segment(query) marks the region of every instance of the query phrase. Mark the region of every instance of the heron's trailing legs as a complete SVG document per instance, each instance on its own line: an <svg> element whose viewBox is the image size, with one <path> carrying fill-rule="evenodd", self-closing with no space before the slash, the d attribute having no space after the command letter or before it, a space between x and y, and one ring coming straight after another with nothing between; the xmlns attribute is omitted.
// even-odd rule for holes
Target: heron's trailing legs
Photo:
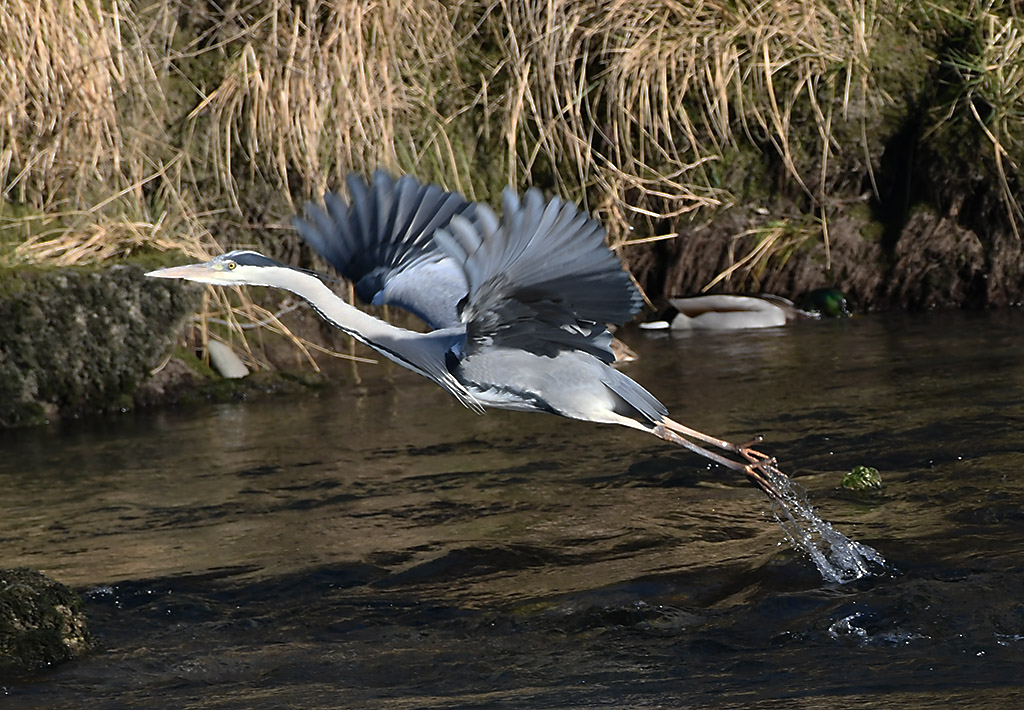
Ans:
<svg viewBox="0 0 1024 710"><path fill-rule="evenodd" d="M739 445L707 435L678 423L666 417L661 423L653 428L652 433L665 440L678 445L719 464L742 473L755 485L776 501L783 502L784 498L771 479L771 475L783 475L775 466L775 460L752 447L755 442ZM725 451L736 454L747 461L744 463L712 451L692 441L687 436Z"/></svg>
<svg viewBox="0 0 1024 710"><path fill-rule="evenodd" d="M722 450L741 455L751 463L772 460L770 457L752 448L755 444L760 443L762 437L758 436L751 442L741 445L734 444L708 435L686 426L665 416L661 423L667 428L677 433L713 446Z"/></svg>
<svg viewBox="0 0 1024 710"><path fill-rule="evenodd" d="M871 573L874 566L885 567L885 560L876 550L847 538L817 516L798 487L777 468L774 459L751 447L757 442L738 445L706 435L679 424L665 417L649 431L663 439L676 444L719 464L742 473L773 501L773 514L792 544L808 554L826 580L841 583L861 578ZM683 437L683 433L702 443L737 456L730 458Z"/></svg>

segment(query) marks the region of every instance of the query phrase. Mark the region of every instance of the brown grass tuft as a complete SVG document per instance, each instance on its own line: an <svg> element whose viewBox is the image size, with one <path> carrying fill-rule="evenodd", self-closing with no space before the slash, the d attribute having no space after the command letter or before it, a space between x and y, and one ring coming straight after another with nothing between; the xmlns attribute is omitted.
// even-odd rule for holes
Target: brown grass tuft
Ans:
<svg viewBox="0 0 1024 710"><path fill-rule="evenodd" d="M510 177L535 170L540 156L556 165L572 165L574 170L555 173L561 190L576 196L590 195L617 243L629 243L636 224L644 225L641 234L659 233L659 225L694 212L731 204L739 199L720 184L716 163L739 144L770 145L782 160L790 176L818 205L827 203L822 175L807 175L807 159L794 157L794 121L812 121L818 138L817 161L824 175L830 154L837 149L831 125L837 111L843 112L872 82L867 60L877 23L873 3L863 0L741 3L721 2L680 3L669 0L605 0L601 2L500 0L505 20L502 36L507 69L520 93L506 98L509 125L520 128L519 143L536 148L510 155ZM823 105L821 95L835 96L835 101Z"/></svg>
<svg viewBox="0 0 1024 710"><path fill-rule="evenodd" d="M280 187L308 198L340 184L350 170L368 171L378 166L399 169L400 157L432 151L450 175L459 175L458 164L443 136L443 121L432 112L446 88L445 76L457 63L455 35L446 5L442 2L386 0L374 3L267 3L255 5L252 13L225 12L209 18L211 28L187 51L197 53L216 51L226 56L218 63L223 75L188 115L189 157L212 166L220 189L240 214L239 181L269 180ZM435 124L424 132L424 123Z"/></svg>

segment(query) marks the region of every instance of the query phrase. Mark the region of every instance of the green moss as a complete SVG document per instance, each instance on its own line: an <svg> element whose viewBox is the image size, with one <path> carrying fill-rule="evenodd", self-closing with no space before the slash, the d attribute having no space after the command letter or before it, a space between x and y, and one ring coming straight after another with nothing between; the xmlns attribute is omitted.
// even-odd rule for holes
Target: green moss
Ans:
<svg viewBox="0 0 1024 710"><path fill-rule="evenodd" d="M772 169L772 159L756 146L746 142L730 145L723 153L720 160L711 162L708 168L711 186L718 189L722 189L737 197L739 201L746 203L762 203L769 200L775 193L775 176Z"/></svg>
<svg viewBox="0 0 1024 710"><path fill-rule="evenodd" d="M847 490L860 492L881 490L882 486L882 480L881 476L876 468L862 465L856 466L842 478L841 487Z"/></svg>
<svg viewBox="0 0 1024 710"><path fill-rule="evenodd" d="M183 362L189 369L199 377L206 379L214 379L219 377L209 365L200 358L191 350L180 346L172 349L171 356L176 358Z"/></svg>
<svg viewBox="0 0 1024 710"><path fill-rule="evenodd" d="M198 305L198 292L175 283L145 279L139 266L120 265L111 267L40 268L0 269L0 427L35 422L55 410L67 414L91 410L115 410L130 407L132 392L163 353L183 319Z"/></svg>
<svg viewBox="0 0 1024 710"><path fill-rule="evenodd" d="M27 673L76 658L87 651L91 642L80 597L68 587L28 568L0 569L0 677Z"/></svg>
<svg viewBox="0 0 1024 710"><path fill-rule="evenodd" d="M862 238L866 241L876 243L880 242L885 232L884 226L881 222L875 221L871 221L864 224L861 228L859 232Z"/></svg>
<svg viewBox="0 0 1024 710"><path fill-rule="evenodd" d="M877 243L882 239L885 232L885 226L879 221L875 219L873 212L870 206L864 203L859 203L848 206L845 210L846 215L856 223L861 225L858 230L861 237L866 241L873 243Z"/></svg>
<svg viewBox="0 0 1024 710"><path fill-rule="evenodd" d="M30 239L42 235L58 233L65 227L59 219L47 216L35 209L25 205L0 198L0 264L10 261L17 246Z"/></svg>

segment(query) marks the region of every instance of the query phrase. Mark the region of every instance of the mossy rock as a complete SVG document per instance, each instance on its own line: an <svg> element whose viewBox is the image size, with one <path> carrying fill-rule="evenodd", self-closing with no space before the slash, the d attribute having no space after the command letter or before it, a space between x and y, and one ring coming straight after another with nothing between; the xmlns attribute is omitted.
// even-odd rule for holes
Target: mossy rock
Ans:
<svg viewBox="0 0 1024 710"><path fill-rule="evenodd" d="M0 427L36 423L60 415L131 408L133 391L169 346L183 320L197 308L199 292L176 283L145 279L142 266L117 265L100 268L78 267L56 268L25 267L0 270Z"/></svg>
<svg viewBox="0 0 1024 710"><path fill-rule="evenodd" d="M849 472L844 475L841 481L840 486L845 490L857 492L865 492L880 491L882 487L882 477L876 468L863 465L857 465Z"/></svg>
<svg viewBox="0 0 1024 710"><path fill-rule="evenodd" d="M30 673L43 668L75 659L87 652L90 646L90 638L80 596L66 586L30 568L0 569L0 677Z"/></svg>

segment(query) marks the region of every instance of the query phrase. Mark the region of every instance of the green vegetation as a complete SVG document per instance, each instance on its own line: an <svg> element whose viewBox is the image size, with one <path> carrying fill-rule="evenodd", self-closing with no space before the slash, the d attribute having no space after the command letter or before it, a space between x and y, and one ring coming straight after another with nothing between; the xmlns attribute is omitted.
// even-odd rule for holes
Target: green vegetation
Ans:
<svg viewBox="0 0 1024 710"><path fill-rule="evenodd" d="M136 265L111 268L80 267L0 269L0 427L45 421L60 412L66 414L99 409L113 410L131 408L136 385L144 379L186 317L198 307L197 293L178 284L153 284Z"/></svg>
<svg viewBox="0 0 1024 710"><path fill-rule="evenodd" d="M81 598L67 586L49 578L37 571L26 568L0 568L0 678L29 673L77 658L87 652L91 643Z"/></svg>
<svg viewBox="0 0 1024 710"><path fill-rule="evenodd" d="M881 490L882 486L882 480L881 476L876 468L862 465L857 465L849 472L844 475L840 484L843 489L859 492Z"/></svg>

